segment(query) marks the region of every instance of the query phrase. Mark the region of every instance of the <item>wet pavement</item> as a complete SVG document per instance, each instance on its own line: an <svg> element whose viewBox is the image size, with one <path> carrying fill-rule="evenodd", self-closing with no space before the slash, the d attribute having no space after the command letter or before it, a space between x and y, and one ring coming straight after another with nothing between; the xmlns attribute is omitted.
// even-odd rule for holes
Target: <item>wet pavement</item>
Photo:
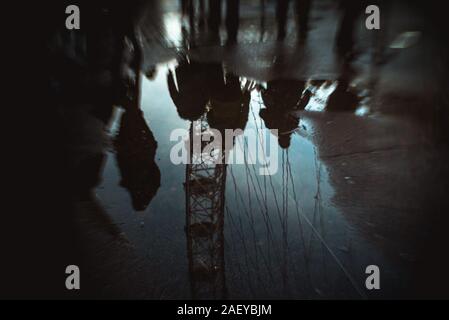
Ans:
<svg viewBox="0 0 449 320"><path fill-rule="evenodd" d="M216 298L228 296L234 298L312 298L323 297L358 298L368 296L363 288L364 267L375 261L385 270L385 282L397 285L406 279L403 274L397 278L397 267L383 256L348 220L343 211L332 203L336 192L331 184L327 166L318 156L318 150L312 139L314 130L313 121L305 116L293 124L287 148L279 150L279 171L271 176L259 176L257 168L251 165L232 164L227 166L227 176L220 186L224 191L224 210L212 214L223 215L224 222L223 229L224 236L221 244L224 248L223 257L215 257L225 261L222 272L225 277L225 290L218 292ZM121 185L121 174L114 152L109 153L103 173L103 181L97 189L98 198L150 266L158 272L165 298L190 298L190 284L195 279L179 276L189 274L188 261L194 258L186 250L186 217L185 198L195 196L188 194L185 187L186 165L174 165L168 161L173 143L168 141L171 131L177 128L189 128L189 122L180 118L167 88L167 76L172 65L158 65L157 74L154 80L144 80L142 84L142 109L144 119L157 141L156 165L161 169L161 179L160 188L148 207L143 212L135 212L130 198L132 191ZM250 93L250 98L246 130L260 128L269 133L260 111L265 109L260 91L253 89ZM120 135L119 125L112 123L111 135ZM348 184L354 183L355 178L345 177ZM212 286L207 282L199 282L197 286ZM385 286L385 292L393 290Z"/></svg>
<svg viewBox="0 0 449 320"><path fill-rule="evenodd" d="M293 8L288 15L285 40L278 40L275 2L241 1L240 5L239 32L235 43L229 43L225 26L215 35L198 23L192 27L188 17L181 14L178 1L154 1L141 15L137 40L127 41L142 44L142 67L133 70L131 60L138 50L130 48L124 58L131 84L124 87L126 99L112 102L101 100L108 73L99 71L90 80L96 94L86 94L89 101L74 101L57 107L65 128L70 177L75 180L70 190L84 268L87 272L87 297L107 297L161 299L333 299L396 298L442 296L435 276L428 272L444 266L444 214L448 205L445 195L448 170L446 144L441 142L441 113L434 106L442 93L443 83L436 72L440 54L438 41L428 35L429 22L415 13L417 9L400 1L392 2L386 10L384 30L370 32L364 28L363 14L357 18L353 48L343 54L334 48L342 12L334 1L312 0L307 38L297 36ZM208 178L204 178L201 168L192 164L173 164L169 156L176 141L169 141L172 130L179 129L191 130L198 121L201 125L219 129L238 129L259 132L262 146L271 135L276 142L278 169L274 175L259 175L260 164L226 164L207 169ZM378 265L381 271L381 290L366 290L367 265ZM233 152L246 154L241 145L233 143ZM442 265L435 267L435 257L440 257ZM274 136L270 129L279 129L279 136Z"/></svg>

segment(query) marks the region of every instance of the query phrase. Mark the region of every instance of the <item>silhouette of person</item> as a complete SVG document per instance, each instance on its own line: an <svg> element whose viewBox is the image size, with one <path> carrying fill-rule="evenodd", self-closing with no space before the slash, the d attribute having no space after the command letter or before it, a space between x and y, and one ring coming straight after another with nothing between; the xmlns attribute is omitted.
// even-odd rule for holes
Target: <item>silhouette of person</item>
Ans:
<svg viewBox="0 0 449 320"><path fill-rule="evenodd" d="M190 27L192 32L194 31L195 19L195 13L196 9L194 4L194 0L180 0L181 6L181 11L182 17L187 16L188 16L189 20ZM205 0L198 0L199 4L199 27L203 27L205 24Z"/></svg>
<svg viewBox="0 0 449 320"><path fill-rule="evenodd" d="M348 63L344 63L342 67L342 71L338 79L338 83L336 88L330 95L327 102L326 110L331 111L352 111L356 109L359 105L360 99L356 93L350 88L350 84L352 80L354 75L354 71Z"/></svg>
<svg viewBox="0 0 449 320"><path fill-rule="evenodd" d="M112 66L111 75L113 83L113 88L111 96L114 100L114 103L121 105L125 96L127 95L128 87L123 71L128 43L124 40L127 38L133 49L133 57L128 66L133 70L139 69L143 58L141 46L137 35L135 26L145 4L144 0L135 0L125 6L113 3L107 4L103 2L95 3L89 3L86 13L85 31L87 36L87 47L90 65L104 65L108 64Z"/></svg>
<svg viewBox="0 0 449 320"><path fill-rule="evenodd" d="M199 27L202 28L205 26L206 22L205 2L205 1L206 0L199 0Z"/></svg>
<svg viewBox="0 0 449 320"><path fill-rule="evenodd" d="M227 39L228 45L237 42L237 37L239 25L239 4L240 0L226 0L226 21L225 21L227 33ZM213 35L218 36L221 23L222 0L209 0L209 14L208 23L210 31Z"/></svg>
<svg viewBox="0 0 449 320"><path fill-rule="evenodd" d="M264 120L265 126L269 129L278 129L278 142L281 148L286 149L290 146L290 142L292 133L299 126L299 118L290 112L302 108L307 104L302 99L302 94L304 87L304 81L288 79L277 80L269 81L267 85L267 89L262 90L262 98L266 108L261 109L259 113L260 117Z"/></svg>
<svg viewBox="0 0 449 320"><path fill-rule="evenodd" d="M129 191L132 201L133 208L138 211L145 210L159 189L161 176L160 171L155 161L157 142L154 137L144 118L141 110L137 109L130 109L125 111L122 117L118 135L114 142L117 160L121 175L120 185Z"/></svg>
<svg viewBox="0 0 449 320"><path fill-rule="evenodd" d="M308 28L309 12L310 12L311 0L295 0L295 15L297 20L298 32L298 39L302 40L307 37ZM286 27L287 21L288 11L290 0L278 0L276 8L276 16L278 31L278 40L284 40L286 35Z"/></svg>
<svg viewBox="0 0 449 320"><path fill-rule="evenodd" d="M176 107L180 117L186 120L194 121L198 119L205 113L208 100L208 95L205 89L207 76L206 75L207 70L204 67L204 65L184 58L179 63L175 70L175 75L170 71L167 77L168 87L170 95ZM176 75L176 85L175 82L175 77Z"/></svg>
<svg viewBox="0 0 449 320"><path fill-rule="evenodd" d="M76 192L87 196L90 190L99 183L104 159L104 151L102 147L96 148L97 145L102 145L102 137L100 133L112 118L113 105L122 104L123 96L115 94L120 90L117 86L123 87L122 70L124 66L125 46L125 36L134 37L134 22L136 10L134 4L126 7L120 13L130 14L120 20L119 7L102 3L89 3L87 7L84 26L79 32L68 34L66 29L63 33L64 40L59 43L53 44L52 53L52 64L49 69L52 75L55 91L55 99L60 108L65 108L73 117L64 119L67 142L71 148L73 163L69 170L73 172L73 184ZM87 148L86 143L97 143L91 147ZM139 63L130 65L134 68L139 68ZM82 121L82 127L78 121Z"/></svg>
<svg viewBox="0 0 449 320"><path fill-rule="evenodd" d="M193 5L192 0L180 0L181 12L182 16L189 15L191 12Z"/></svg>
<svg viewBox="0 0 449 320"><path fill-rule="evenodd" d="M364 1L340 0L340 7L342 11L342 16L338 31L336 37L336 48L338 53L342 56L352 52L354 44L354 36L355 24L364 6Z"/></svg>
<svg viewBox="0 0 449 320"><path fill-rule="evenodd" d="M250 96L250 91L242 91L240 84L239 77L230 73L224 74L222 64L209 64L207 67L209 100L210 102L210 110L207 114L208 122L211 127L224 132L225 129L244 129L248 120Z"/></svg>

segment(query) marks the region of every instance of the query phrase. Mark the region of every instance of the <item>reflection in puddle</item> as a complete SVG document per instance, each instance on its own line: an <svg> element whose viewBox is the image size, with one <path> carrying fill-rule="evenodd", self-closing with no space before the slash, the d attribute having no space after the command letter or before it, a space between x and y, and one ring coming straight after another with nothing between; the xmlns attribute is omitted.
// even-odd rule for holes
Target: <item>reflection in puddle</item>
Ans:
<svg viewBox="0 0 449 320"><path fill-rule="evenodd" d="M29 232L22 232L25 245L34 244L38 251L46 247L52 257L55 248L79 246L79 255L88 265L82 268L97 280L83 297L141 297L157 299L192 298L292 298L413 297L431 294L435 287L444 291L434 261L440 262L446 237L445 222L447 171L445 145L438 142L446 137L447 112L445 94L447 78L443 73L445 42L427 25L401 2L384 10L385 25L379 32L357 29L364 9L353 1L342 1L341 6L334 6L331 1L298 1L296 9L286 1L221 1L188 1L144 1L146 9L129 2L123 5L93 4L83 10L90 11L89 30L68 32L62 24L50 23L46 37L49 65L43 77L51 98L41 102L49 130L42 142L51 142L48 149L39 144L39 157L50 151L48 168L34 190L43 189L37 200L56 208L56 214L36 217ZM208 130L242 129L237 138L230 140L231 152L243 160L215 166L211 163L175 164L169 155L177 142L169 139L175 129L181 129L187 142L195 130ZM278 159L274 175L261 175L262 162L247 149L248 139L235 143L253 131L262 137L255 145L265 145L269 137L269 157ZM365 290L366 266L374 264L381 268L382 291ZM422 40L423 34L403 30L421 30L433 35ZM46 173L55 170L61 174L54 180ZM109 136L104 133L115 110ZM391 35L401 34L389 48ZM78 258L78 252L65 252L71 257ZM48 240L34 242L48 233ZM21 247L11 247L20 255ZM432 271L434 281L426 281ZM64 263L65 255L55 259Z"/></svg>
<svg viewBox="0 0 449 320"><path fill-rule="evenodd" d="M315 80L310 80L306 85L306 89L303 93L303 96L308 94L310 97L304 109L304 110L313 112L332 111L353 111L356 116L365 116L369 114L370 110L369 106L370 98L369 93L365 90L358 93L356 87L348 84L341 80L336 80L332 81L328 80L323 81Z"/></svg>
<svg viewBox="0 0 449 320"><path fill-rule="evenodd" d="M392 268L377 250L364 239L332 204L333 189L330 185L326 167L318 158L316 148L307 135L314 127L298 116L298 108L322 106L336 88L336 82L310 83L308 90L315 84L314 95L306 97L304 81L258 82L226 73L221 66L183 61L159 66L155 78L143 80L141 107L145 124L157 143L156 154L142 157L150 174L152 166L160 169L160 187L154 174L146 176L158 190L145 200L146 209L139 215L133 214L136 204L130 188L120 188L120 182L123 178L123 165L110 153L105 167L103 183L97 188L98 195L116 222L148 263L152 271L154 285L163 289L165 296L175 298L262 298L363 297L364 269L372 261L383 262L383 269L388 272ZM170 151L174 142L169 141L171 130L178 128L189 129L192 121L199 119L216 128L236 128L260 130L268 134L270 128L279 128L278 147L279 171L271 176L259 176L257 165L238 164L209 166L173 165L170 161ZM122 124L113 123L113 129L124 125L125 115L116 117ZM119 135L122 129L111 134Z"/></svg>
<svg viewBox="0 0 449 320"><path fill-rule="evenodd" d="M160 185L160 171L154 160L157 147L157 143L150 129L143 118L141 110L131 109L126 111L121 115L120 126L119 130L114 142L117 158L117 162L121 175L121 180L120 185L128 190L131 196L133 207L136 211L144 211L156 193Z"/></svg>
<svg viewBox="0 0 449 320"><path fill-rule="evenodd" d="M308 90L310 90L312 94L309 102L305 108L306 111L323 111L326 107L329 97L335 90L337 86L338 82L336 81L325 81L321 83L320 81L314 81L316 82L311 81L309 87L308 85Z"/></svg>

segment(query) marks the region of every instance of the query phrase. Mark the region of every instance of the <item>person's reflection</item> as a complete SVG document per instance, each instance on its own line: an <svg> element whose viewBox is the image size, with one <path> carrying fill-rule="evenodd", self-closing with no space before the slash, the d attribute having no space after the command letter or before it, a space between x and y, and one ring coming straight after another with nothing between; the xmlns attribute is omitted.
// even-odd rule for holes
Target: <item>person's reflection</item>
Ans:
<svg viewBox="0 0 449 320"><path fill-rule="evenodd" d="M222 132L226 129L244 129L248 120L249 105L250 99L250 91L241 89L239 78L231 73L225 74L221 63L200 63L186 59L181 60L174 72L170 71L167 77L168 86L171 97L177 109L179 116L183 119L191 121L198 120L207 110L207 119L209 126Z"/></svg>
<svg viewBox="0 0 449 320"><path fill-rule="evenodd" d="M157 144L153 134L147 124L140 109L141 73L141 65L140 54L134 52L135 55L129 63L128 68L134 72L134 79L127 79L127 95L123 97L124 101L121 105L125 111L121 118L119 132L114 142L118 166L121 174L121 178L120 185L129 191L132 201L133 208L137 211L141 211L145 210L155 195L160 186L160 172L155 160ZM149 73L154 73L156 69L150 68Z"/></svg>
<svg viewBox="0 0 449 320"><path fill-rule="evenodd" d="M211 127L224 132L225 129L244 129L248 120L250 96L250 92L241 88L240 84L239 77L230 73L226 74L223 72L223 68L221 64L211 64L206 66L208 70L207 77L208 91L210 102L210 109L207 115L208 122Z"/></svg>
<svg viewBox="0 0 449 320"><path fill-rule="evenodd" d="M295 15L297 20L298 32L297 30L299 40L304 40L307 36L308 29L309 11L310 13L311 0L295 0ZM288 14L288 9L290 0L278 0L276 8L276 16L278 31L278 40L284 40L286 35L286 29Z"/></svg>
<svg viewBox="0 0 449 320"><path fill-rule="evenodd" d="M155 160L157 146L157 142L154 137L144 118L141 110L137 109L129 109L123 114L118 135L114 142L117 155L117 160L121 175L121 180L120 184L129 191L134 209L138 211L145 210L156 193L160 185L160 172Z"/></svg>
<svg viewBox="0 0 449 320"><path fill-rule="evenodd" d="M225 21L227 33L227 43L232 44L237 41L237 37L239 25L239 4L240 0L226 0L226 21ZM221 24L221 20L222 0L209 0L209 16L208 21L209 31L217 38L219 34L219 29Z"/></svg>
<svg viewBox="0 0 449 320"><path fill-rule="evenodd" d="M206 105L208 101L208 95L205 89L206 70L203 64L191 61L185 58L180 61L173 74L171 70L167 77L168 87L170 95L177 109L179 115L182 119L193 121L198 119L206 110Z"/></svg>
<svg viewBox="0 0 449 320"><path fill-rule="evenodd" d="M299 124L299 117L292 114L292 111L303 109L307 102L307 95L302 95L305 85L304 81L283 79L279 80L269 81L267 85L267 89L262 90L262 98L264 102L265 108L261 109L259 115L264 120L265 126L269 129L278 129L278 142L281 148L287 149L290 145L291 136Z"/></svg>

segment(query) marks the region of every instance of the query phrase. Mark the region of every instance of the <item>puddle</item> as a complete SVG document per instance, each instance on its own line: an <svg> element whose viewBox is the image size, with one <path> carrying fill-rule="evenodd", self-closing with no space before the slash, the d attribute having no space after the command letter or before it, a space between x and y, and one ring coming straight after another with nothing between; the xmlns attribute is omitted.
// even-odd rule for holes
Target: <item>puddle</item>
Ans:
<svg viewBox="0 0 449 320"><path fill-rule="evenodd" d="M186 178L195 174L193 166L171 164L170 151L175 143L168 140L173 129L181 128L189 130L191 122L181 118L168 87L170 72L177 70L175 90L187 90L189 102L202 93L193 88L195 79L182 83L182 75L175 62L158 66L154 79L143 78L141 104L143 121L133 129L145 131L144 136L150 146L135 141L131 147L122 146L137 153L131 159L147 159L144 175L153 181L139 181L139 166L132 163L122 164L118 152L109 151L103 174L103 181L96 191L106 209L153 271L151 281L157 287L163 288L165 298L300 298L363 297L367 295L364 284L366 266L375 263L388 273L394 268L344 217L340 211L332 205L333 189L330 184L326 167L319 159L317 149L307 135L313 129L307 121L292 117L287 127L280 128L278 155L279 168L276 174L269 176L258 175L256 165L232 164L221 166L212 173L216 179L207 194L195 193ZM248 105L240 116L239 125L247 130L258 129L267 134L278 124L279 111L270 110L280 97L267 93L270 84L237 77L240 88L249 88L247 93ZM310 108L318 108L325 99L326 94L335 89L335 82L326 84L309 104ZM111 137L120 136L124 114L119 111L111 128ZM209 121L226 121L231 111L219 112L220 105L215 103L214 117L208 114ZM200 210L192 208L192 203L212 204L211 209L205 205ZM281 94L281 102L286 103L295 98ZM139 211L135 211L136 199L141 201ZM137 145L147 151L135 151ZM196 88L208 90L205 84ZM158 143L153 155L155 144L151 137ZM299 88L293 95L301 94ZM193 221L204 221L194 225ZM146 196L139 193L152 193ZM124 177L130 181L124 183Z"/></svg>

